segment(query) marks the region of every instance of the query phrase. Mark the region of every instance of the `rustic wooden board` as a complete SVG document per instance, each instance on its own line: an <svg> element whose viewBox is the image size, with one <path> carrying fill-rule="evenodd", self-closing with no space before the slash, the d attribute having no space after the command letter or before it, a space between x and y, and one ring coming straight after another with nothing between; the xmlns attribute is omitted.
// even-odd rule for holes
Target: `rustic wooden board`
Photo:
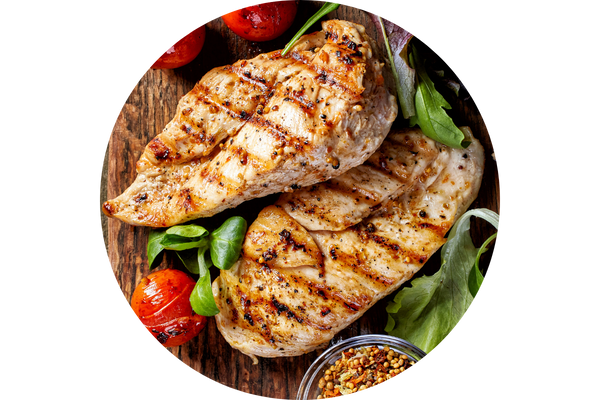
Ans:
<svg viewBox="0 0 600 400"><path fill-rule="evenodd" d="M260 53L283 48L290 38L323 3L302 1L294 25L280 38L264 43L249 42L232 34L219 18L208 23L204 48L199 56L190 64L175 70L148 70L133 90L117 118L107 149L101 192L101 203L108 198L116 197L130 185L135 176L135 164L148 141L159 133L174 115L178 100L211 68L232 63L239 59L253 57ZM294 398L304 372L320 352L314 352L302 357L261 359L258 365L252 365L251 359L230 347L217 330L213 318L197 338L180 347L168 349L185 364L215 381L247 393L276 398ZM116 279L128 301L141 278L149 273L146 255L146 247L149 228L133 227L102 215L102 223L107 251ZM439 89L454 107L449 113L459 125L469 125L486 149L486 170L480 194L472 207L484 207L499 212L499 185L496 165L492 157L493 149L486 127L474 103L463 87L457 97L450 92ZM359 320L337 336L341 338L370 333L383 333L387 318L384 299L371 309ZM202 222L207 228L214 227L230 215L243 215L250 223L264 205L272 203L274 196L252 201ZM374 39L381 40L367 14L354 8L342 6L327 17L346 19L363 24ZM471 231L477 245L493 232L489 224L474 219ZM439 256L434 256L419 273L430 275L439 268ZM169 267L183 269L176 258L167 254L159 268ZM487 267L494 248L483 256L482 264ZM451 70L442 63L445 72L451 76ZM320 29L317 23L312 30Z"/></svg>

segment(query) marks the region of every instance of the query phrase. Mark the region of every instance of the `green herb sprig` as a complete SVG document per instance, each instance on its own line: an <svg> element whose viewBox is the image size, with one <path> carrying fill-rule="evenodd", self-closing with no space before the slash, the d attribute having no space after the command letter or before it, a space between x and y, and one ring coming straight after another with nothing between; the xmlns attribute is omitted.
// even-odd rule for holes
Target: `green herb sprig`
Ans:
<svg viewBox="0 0 600 400"><path fill-rule="evenodd" d="M229 270L235 263L239 257L247 228L247 223L243 217L235 216L228 219L218 228L211 233L201 226L193 224L176 226L163 230L151 230L148 240L147 251L148 262L151 270L158 264L158 257L164 249L174 251L190 273L200 275L190 297L190 301L193 309L197 314L205 316L214 316L220 312L214 300L211 287L210 267L214 266L223 270Z"/></svg>
<svg viewBox="0 0 600 400"><path fill-rule="evenodd" d="M341 5L337 3L325 2L321 8L310 18L308 20L290 41L284 48L280 56L285 56L291 49L295 45L298 40L309 28L321 18L327 14L337 9Z"/></svg>

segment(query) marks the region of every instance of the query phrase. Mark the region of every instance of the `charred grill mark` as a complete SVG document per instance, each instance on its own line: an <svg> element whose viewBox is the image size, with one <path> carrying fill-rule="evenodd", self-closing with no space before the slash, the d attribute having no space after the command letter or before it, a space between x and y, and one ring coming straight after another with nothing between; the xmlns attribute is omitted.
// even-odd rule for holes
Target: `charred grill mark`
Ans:
<svg viewBox="0 0 600 400"><path fill-rule="evenodd" d="M277 313L277 315L281 315L282 313L286 315L288 319L294 318L295 319L300 323L304 322L303 321L302 319L296 316L294 312L290 310L288 306L279 302L275 297L276 296L272 296L271 301L272 306L274 307Z"/></svg>
<svg viewBox="0 0 600 400"><path fill-rule="evenodd" d="M235 290L235 294L239 301L238 303L240 308L236 308L231 300L227 301L232 314L232 322L237 323L239 320L239 313L243 314L243 319L246 323L246 329L256 332L262 336L268 343L273 343L275 340L272 335L268 322L263 319L260 314L252 310L253 303L239 285L236 285ZM254 301L257 305L261 305L263 301L259 298Z"/></svg>
<svg viewBox="0 0 600 400"><path fill-rule="evenodd" d="M139 204L145 201L148 197L146 193L144 193L134 198L134 201Z"/></svg>
<svg viewBox="0 0 600 400"><path fill-rule="evenodd" d="M106 215L110 216L117 212L116 208L114 206L111 202L107 201L103 203L103 209Z"/></svg>
<svg viewBox="0 0 600 400"><path fill-rule="evenodd" d="M324 68L321 66L313 64L309 66L315 74L315 79L320 85L329 86L340 92L345 94L355 100L359 100L363 89L351 84L346 78L347 73L345 74L337 74L330 69ZM331 120L325 120L324 123L328 126L332 125ZM348 66L348 73L352 67Z"/></svg>
<svg viewBox="0 0 600 400"><path fill-rule="evenodd" d="M243 315L244 328L255 332L263 337L268 343L282 342L281 338L276 338L277 334L274 335L271 329L273 319L264 313L286 318L300 324L304 324L316 329L323 331L331 330L331 326L320 324L312 320L305 315L306 311L304 307L295 307L299 311L292 310L292 307L280 301L273 295L269 298L263 296L264 284L261 284L258 291L253 291L248 287L244 288L237 284L232 294L233 298L226 299L226 303L231 311L231 319L233 323L241 323L239 315ZM267 276L277 281L279 285L285 280L278 274L272 275L275 271L262 267L258 271L264 271ZM275 325L279 324L275 321Z"/></svg>
<svg viewBox="0 0 600 400"><path fill-rule="evenodd" d="M417 224L417 228L433 231L437 236L442 237L444 236L449 228L447 227L448 223L445 222L440 225L439 226L431 223L425 222L421 222ZM424 217L420 214L425 212L421 211L422 212L418 214L423 218L427 217L426 212Z"/></svg>
<svg viewBox="0 0 600 400"><path fill-rule="evenodd" d="M363 61L363 54L360 50L356 51L358 45L350 40L343 41L345 42L338 43L339 49L335 53L338 59L338 61L349 66L355 63L354 57L360 59L359 62ZM346 46L350 51L347 50L340 46Z"/></svg>
<svg viewBox="0 0 600 400"><path fill-rule="evenodd" d="M274 123L255 112L247 122L253 129L266 131L264 132L267 133L277 141L275 151L272 158L273 160L278 156L286 155L284 148L291 150L290 155L292 156L296 154L307 152L306 146L310 146L308 142L305 139L296 137L296 132L289 132L279 125Z"/></svg>
<svg viewBox="0 0 600 400"><path fill-rule="evenodd" d="M277 258L277 252L274 250L270 248L269 249L262 253L262 255L261 255L265 262L267 262L272 260L275 258Z"/></svg>
<svg viewBox="0 0 600 400"><path fill-rule="evenodd" d="M359 304L354 303L350 303L344 302L343 305L348 309L355 312L359 311L361 307L360 306Z"/></svg>
<svg viewBox="0 0 600 400"><path fill-rule="evenodd" d="M302 110L310 116L314 116L316 106L314 102L309 99L305 96L305 90L303 86L300 91L294 90L288 91L284 100L286 101L290 101L297 105Z"/></svg>
<svg viewBox="0 0 600 400"><path fill-rule="evenodd" d="M182 201L181 206L188 212L194 209L195 207L191 192L191 189L187 188L185 188L180 191L179 196Z"/></svg>
<svg viewBox="0 0 600 400"><path fill-rule="evenodd" d="M398 154L387 153L382 151L380 149L367 160L363 165L364 167L368 167L375 171L379 172L392 178L402 183L407 182L412 171L412 168L408 168L407 164L398 160L407 159ZM416 158L415 161L413 165L417 163Z"/></svg>
<svg viewBox="0 0 600 400"><path fill-rule="evenodd" d="M331 326L325 325L318 323L307 316L305 306L299 306L295 307L299 312L293 311L291 307L277 299L273 294L270 299L264 299L267 303L262 303L263 298L261 294L257 295L255 302L261 302L265 311L271 314L283 315L288 319L292 319L298 323L303 324L322 331L330 330ZM264 272L262 279L271 280L275 281L283 287L294 287L294 289L286 289L297 293L303 286L306 292L314 292L322 298L327 297L330 289L323 284L312 282L308 282L302 277L292 275L284 276L278 272L270 269L265 270L261 266L260 271ZM241 299L243 295L238 287L238 295ZM348 303L352 303L352 300L345 299ZM266 283L265 281L265 286L273 286ZM244 309L245 313L249 311ZM241 304L244 301L240 300ZM254 318L256 321L256 314Z"/></svg>
<svg viewBox="0 0 600 400"><path fill-rule="evenodd" d="M300 276L292 275L289 278L292 279L294 284L299 290L304 289L304 291L310 295L313 294L323 300L317 301L314 297L311 305L318 310L328 309L327 315L333 309L338 308L341 306L354 312L360 310L366 306L372 300L369 296L362 294L358 297L345 295L335 287L329 286L323 283L314 282Z"/></svg>
<svg viewBox="0 0 600 400"><path fill-rule="evenodd" d="M279 140L285 139L285 136L291 134L284 129L284 128L261 116L255 114L248 120L248 124L252 125L253 128L265 130L269 131L272 135Z"/></svg>
<svg viewBox="0 0 600 400"><path fill-rule="evenodd" d="M238 66L234 65L231 69L232 73L236 74L240 78L241 78L243 82L247 84L251 87L257 87L261 92L265 92L271 91L272 85L266 81L264 77L258 76L253 76L251 72L242 68Z"/></svg>
<svg viewBox="0 0 600 400"><path fill-rule="evenodd" d="M255 112L256 107L271 89L267 88L264 90L257 90L250 85L243 95L245 99L255 99L254 103L245 101L241 104L248 104L253 107L236 107L237 101L232 103L230 99L221 100L214 93L214 88L205 86L199 83L193 90L196 105L202 103L206 105L210 114L215 114L219 113L224 114L231 118L236 119L247 120ZM200 127L203 121L194 121L194 123ZM190 134L191 128L186 126L185 131Z"/></svg>
<svg viewBox="0 0 600 400"><path fill-rule="evenodd" d="M363 230L357 227L352 227L349 229L356 232L359 236L361 240L365 245L369 242L373 243L379 246L380 250L389 254L392 258L397 259L401 257L408 262L416 261L422 264L428 259L427 255L418 253L412 249L408 249L402 248L396 243L391 242L388 238L369 232L368 227ZM429 226L436 236L443 237L447 230L442 230L438 227L434 225ZM386 279L378 275L375 280L388 284L393 283L394 279ZM429 229L426 227L422 227L419 225L415 225L414 228ZM441 236L440 235L439 231L442 231ZM427 225L426 223L421 225Z"/></svg>
<svg viewBox="0 0 600 400"><path fill-rule="evenodd" d="M229 147L228 150L236 156L239 160L240 164L245 165L249 164L248 163L248 153L246 149L242 147L234 147L236 148Z"/></svg>
<svg viewBox="0 0 600 400"><path fill-rule="evenodd" d="M328 70L314 66L313 67L317 76L317 80L322 84L326 84L334 87L339 90L357 99L363 89L352 85L349 80L344 79L346 74L341 71L345 69L347 73L365 63L365 57L363 53L359 48L364 45L358 44L345 35L340 38L338 33L334 31L325 31L325 37L328 43L336 47L336 51L330 55L335 55L338 62L334 64L334 68L338 69L337 73L333 69ZM339 74L339 78L335 76Z"/></svg>
<svg viewBox="0 0 600 400"><path fill-rule="evenodd" d="M355 274L360 276L360 278L371 282L378 290L382 290L389 286L394 284L395 279L386 277L368 266L364 261L364 257L360 253L354 254L350 254L340 250L338 247L332 246L330 250L330 254L331 258L334 262L335 268L345 271L351 271ZM336 254L334 259L332 253Z"/></svg>
<svg viewBox="0 0 600 400"><path fill-rule="evenodd" d="M148 147L157 161L165 161L169 159L170 149L163 143L159 137L154 137L156 138L152 139L148 145Z"/></svg>
<svg viewBox="0 0 600 400"><path fill-rule="evenodd" d="M376 205L379 202L377 194L369 191L361 187L346 185L342 181L338 181L332 180L333 181L328 181L321 184L324 192L328 193L335 192L339 193L344 197L349 196L347 197L353 196L356 202L363 201L372 206Z"/></svg>
<svg viewBox="0 0 600 400"><path fill-rule="evenodd" d="M249 313L245 313L244 316L244 320L246 320L249 324L250 326L254 326L254 321L251 314Z"/></svg>
<svg viewBox="0 0 600 400"><path fill-rule="evenodd" d="M306 246L307 245L298 243L292 238L291 234L288 230L284 229L279 233L281 243L284 243L284 247L283 250L287 252L287 246L290 246L292 251L302 250L305 254L307 251Z"/></svg>

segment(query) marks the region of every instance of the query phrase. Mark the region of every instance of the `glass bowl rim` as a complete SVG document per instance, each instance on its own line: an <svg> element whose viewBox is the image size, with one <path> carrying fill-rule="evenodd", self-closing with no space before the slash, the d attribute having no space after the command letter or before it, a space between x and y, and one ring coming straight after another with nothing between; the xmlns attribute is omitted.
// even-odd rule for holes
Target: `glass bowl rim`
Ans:
<svg viewBox="0 0 600 400"><path fill-rule="evenodd" d="M342 351L354 347L373 345L382 346L388 345L396 350L400 350L415 361L418 361L427 355L425 352L415 345L408 341L394 336L382 334L366 334L348 338L331 345L319 356L314 360L305 373L297 391L296 400L306 400L315 398L317 397L309 397L309 391L313 385L314 380L322 371L326 363L330 364L333 360L331 358Z"/></svg>

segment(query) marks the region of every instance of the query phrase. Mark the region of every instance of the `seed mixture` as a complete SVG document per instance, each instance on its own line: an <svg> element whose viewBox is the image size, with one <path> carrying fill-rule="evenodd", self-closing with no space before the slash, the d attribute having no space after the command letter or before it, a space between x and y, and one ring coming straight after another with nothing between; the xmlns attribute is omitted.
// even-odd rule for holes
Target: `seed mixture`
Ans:
<svg viewBox="0 0 600 400"><path fill-rule="evenodd" d="M383 382L399 374L414 365L415 361L410 360L406 355L395 351L386 346L381 349L376 346L352 348L342 353L342 358L335 361L324 373L319 382L320 393L316 399L322 399L341 396L363 390Z"/></svg>

